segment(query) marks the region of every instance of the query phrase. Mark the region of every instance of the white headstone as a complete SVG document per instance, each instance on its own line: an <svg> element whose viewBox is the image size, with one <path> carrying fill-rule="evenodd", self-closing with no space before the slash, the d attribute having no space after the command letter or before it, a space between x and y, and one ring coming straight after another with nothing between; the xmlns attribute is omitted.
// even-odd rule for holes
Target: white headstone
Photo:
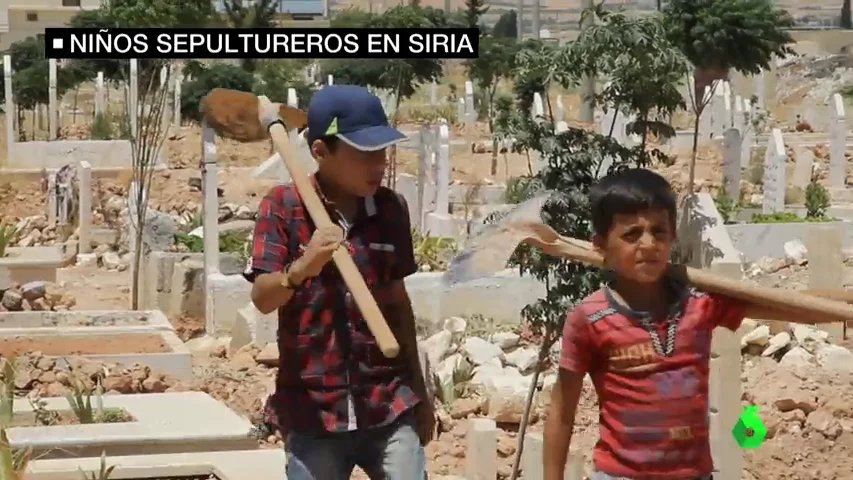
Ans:
<svg viewBox="0 0 853 480"><path fill-rule="evenodd" d="M174 109L174 116L173 123L176 128L180 128L181 124L181 99L182 89L183 75L179 68L175 75L174 84L174 99L173 103Z"/></svg>
<svg viewBox="0 0 853 480"><path fill-rule="evenodd" d="M91 243L92 213L92 169L91 164L87 161L81 161L78 173L79 185L79 216L78 245L79 253L88 253L92 252Z"/></svg>
<svg viewBox="0 0 853 480"><path fill-rule="evenodd" d="M105 113L105 107L104 103L105 99L104 84L104 76L103 72L98 72L97 75L95 89L95 113L96 115Z"/></svg>
<svg viewBox="0 0 853 480"><path fill-rule="evenodd" d="M128 110L129 119L131 134L134 138L138 138L139 133L138 128L139 107L138 106L138 59L130 59L130 73L129 77L130 85L129 89Z"/></svg>
<svg viewBox="0 0 853 480"><path fill-rule="evenodd" d="M49 94L48 117L49 135L51 140L56 140L58 133L59 107L57 99L57 64L56 59L49 59Z"/></svg>
<svg viewBox="0 0 853 480"><path fill-rule="evenodd" d="M556 101L555 122L558 123L564 120L565 116L565 110L561 95L558 95Z"/></svg>
<svg viewBox="0 0 853 480"><path fill-rule="evenodd" d="M814 161L814 153L811 147L803 146L796 146L794 149L796 157L792 181L792 186L804 189L807 187L811 180L812 172Z"/></svg>
<svg viewBox="0 0 853 480"><path fill-rule="evenodd" d="M4 79L4 85L5 103L4 108L5 112L15 112L15 107L12 86L12 64L10 55L3 55ZM14 144L16 140L15 131L15 115L7 113L5 116L6 130L7 155L8 163L13 157Z"/></svg>
<svg viewBox="0 0 853 480"><path fill-rule="evenodd" d="M771 213L784 211L785 205L786 173L786 151L781 129L774 128L770 136L766 149L764 161L764 171L763 186L764 188L762 209L763 213Z"/></svg>
<svg viewBox="0 0 853 480"><path fill-rule="evenodd" d="M846 133L847 129L845 109L842 96L837 92L831 96L829 101L830 133L830 158L829 181L830 186L834 188L844 188L846 184L846 158L845 154L846 146Z"/></svg>
<svg viewBox="0 0 853 480"><path fill-rule="evenodd" d="M733 127L724 132L723 139L723 182L727 196L735 202L739 201L740 197L741 161L741 135L739 131Z"/></svg>

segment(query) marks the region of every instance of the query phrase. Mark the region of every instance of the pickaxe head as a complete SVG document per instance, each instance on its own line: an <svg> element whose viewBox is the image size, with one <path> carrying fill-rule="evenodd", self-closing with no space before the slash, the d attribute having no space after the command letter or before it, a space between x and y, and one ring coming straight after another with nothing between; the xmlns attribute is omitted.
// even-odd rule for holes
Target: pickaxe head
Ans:
<svg viewBox="0 0 853 480"><path fill-rule="evenodd" d="M536 235L540 225L546 228L542 223L542 208L555 195L555 191L544 191L514 207L499 218L497 222L486 225L478 232L469 238L462 252L453 259L443 277L444 285L449 286L492 275L505 268L509 259L520 243Z"/></svg>

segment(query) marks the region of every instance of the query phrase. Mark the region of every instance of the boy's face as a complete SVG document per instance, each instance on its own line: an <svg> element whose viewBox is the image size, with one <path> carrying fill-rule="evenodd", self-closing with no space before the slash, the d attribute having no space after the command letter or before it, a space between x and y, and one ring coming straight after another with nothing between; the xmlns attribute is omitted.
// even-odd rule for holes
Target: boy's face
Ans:
<svg viewBox="0 0 853 480"><path fill-rule="evenodd" d="M643 284L657 282L663 275L667 267L675 237L674 227L671 223L669 213L665 210L647 210L632 214L618 214L614 216L611 228L606 236L598 235L594 237L594 245L604 257L608 267L616 271L619 276L630 281Z"/></svg>
<svg viewBox="0 0 853 480"><path fill-rule="evenodd" d="M330 176L335 183L349 194L360 197L365 197L374 195L380 186L384 176L387 164L386 149L368 152L361 151L342 141L338 141L334 152L330 152L322 141L316 140L313 146L315 157L325 165L323 176Z"/></svg>

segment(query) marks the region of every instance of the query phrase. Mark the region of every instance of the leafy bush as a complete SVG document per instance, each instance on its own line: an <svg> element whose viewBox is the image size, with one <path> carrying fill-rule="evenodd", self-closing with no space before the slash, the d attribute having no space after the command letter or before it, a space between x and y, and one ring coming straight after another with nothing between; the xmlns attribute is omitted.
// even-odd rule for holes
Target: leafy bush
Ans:
<svg viewBox="0 0 853 480"><path fill-rule="evenodd" d="M6 255L6 248L10 246L15 237L17 233L17 229L15 225L0 223L0 259Z"/></svg>
<svg viewBox="0 0 853 480"><path fill-rule="evenodd" d="M830 197L826 188L813 180L807 187L805 193L806 218L821 218L825 216L826 212L830 205Z"/></svg>
<svg viewBox="0 0 853 480"><path fill-rule="evenodd" d="M734 223L741 208L739 204L730 197L723 191L721 190L714 199L714 202L717 209L725 224Z"/></svg>
<svg viewBox="0 0 853 480"><path fill-rule="evenodd" d="M248 239L240 231L228 231L219 233L219 252L238 253L243 255L247 255L247 251ZM176 233L175 238L176 244L186 246L189 251L193 253L200 253L204 251L204 243L203 238L187 233Z"/></svg>
<svg viewBox="0 0 853 480"><path fill-rule="evenodd" d="M826 222L838 221L835 218L823 216L817 217L801 217L793 212L783 211L785 212L776 212L768 214L759 213L753 214L750 220L750 223L762 224L773 223L781 223Z"/></svg>
<svg viewBox="0 0 853 480"><path fill-rule="evenodd" d="M97 113L90 128L90 137L94 140L111 140L113 137L112 124L104 113Z"/></svg>
<svg viewBox="0 0 853 480"><path fill-rule="evenodd" d="M220 63L214 64L208 67L196 62L190 62L185 71L192 76L192 80L182 85L181 104L181 117L197 121L201 121L201 114L199 110L201 100L214 88L221 88L252 92L255 81L254 76L249 72L237 66Z"/></svg>
<svg viewBox="0 0 853 480"><path fill-rule="evenodd" d="M417 265L424 271L444 271L458 248L456 241L452 238L432 236L429 233L423 234L413 228L412 235L415 257Z"/></svg>

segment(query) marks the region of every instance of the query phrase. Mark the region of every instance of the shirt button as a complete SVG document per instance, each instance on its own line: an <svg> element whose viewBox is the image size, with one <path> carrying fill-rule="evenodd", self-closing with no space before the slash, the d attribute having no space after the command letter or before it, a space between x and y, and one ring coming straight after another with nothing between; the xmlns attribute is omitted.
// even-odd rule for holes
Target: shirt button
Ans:
<svg viewBox="0 0 853 480"><path fill-rule="evenodd" d="M345 296L345 299L348 304L351 304L353 301L353 297L351 292L347 292Z"/></svg>

